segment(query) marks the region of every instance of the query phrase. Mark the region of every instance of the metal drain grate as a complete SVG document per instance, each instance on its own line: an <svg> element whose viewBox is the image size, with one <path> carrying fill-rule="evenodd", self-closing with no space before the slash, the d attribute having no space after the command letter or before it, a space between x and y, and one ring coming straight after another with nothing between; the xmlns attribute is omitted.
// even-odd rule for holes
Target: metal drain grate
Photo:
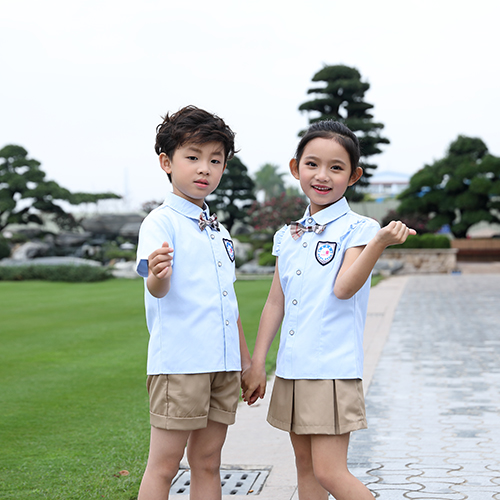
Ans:
<svg viewBox="0 0 500 500"><path fill-rule="evenodd" d="M220 471L222 491L222 495L258 495L260 492L269 474L269 470L262 469L258 470L253 469L249 470L235 469L226 469ZM190 469L180 469L173 481L170 490L171 494L189 494L191 475Z"/></svg>

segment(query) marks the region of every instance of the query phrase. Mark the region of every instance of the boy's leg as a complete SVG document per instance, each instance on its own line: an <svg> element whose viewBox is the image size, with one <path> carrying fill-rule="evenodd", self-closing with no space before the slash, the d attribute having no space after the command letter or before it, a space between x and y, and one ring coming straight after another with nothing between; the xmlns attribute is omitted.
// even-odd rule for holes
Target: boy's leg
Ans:
<svg viewBox="0 0 500 500"><path fill-rule="evenodd" d="M183 456L186 443L189 437L190 431L168 430L158 428L151 426L151 433L150 450L146 469L141 484L138 497L138 500L166 500L169 494L171 483L173 479L178 471L180 462Z"/></svg>
<svg viewBox="0 0 500 500"><path fill-rule="evenodd" d="M290 436L295 455L297 474L298 490L299 500L326 500L328 496L328 492L320 485L314 474L311 447L311 435L297 435L291 431Z"/></svg>
<svg viewBox="0 0 500 500"><path fill-rule="evenodd" d="M227 433L228 425L209 420L206 428L192 431L188 441L187 455L191 471L190 500L220 500L222 495L221 490L220 470L221 458L221 452Z"/></svg>
<svg viewBox="0 0 500 500"><path fill-rule="evenodd" d="M347 467L347 455L350 433L339 435L311 435L311 446L314 474L321 485L334 496L336 500L372 500L375 498L368 489L356 478L350 473Z"/></svg>

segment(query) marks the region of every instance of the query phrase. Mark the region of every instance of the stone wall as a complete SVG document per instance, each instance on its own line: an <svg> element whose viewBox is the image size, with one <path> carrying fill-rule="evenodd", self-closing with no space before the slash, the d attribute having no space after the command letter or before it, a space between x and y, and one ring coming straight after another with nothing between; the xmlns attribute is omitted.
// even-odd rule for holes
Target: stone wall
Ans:
<svg viewBox="0 0 500 500"><path fill-rule="evenodd" d="M457 269L457 249L401 249L389 248L384 251L375 268L376 271L383 275L392 274L420 274L443 273L450 273Z"/></svg>

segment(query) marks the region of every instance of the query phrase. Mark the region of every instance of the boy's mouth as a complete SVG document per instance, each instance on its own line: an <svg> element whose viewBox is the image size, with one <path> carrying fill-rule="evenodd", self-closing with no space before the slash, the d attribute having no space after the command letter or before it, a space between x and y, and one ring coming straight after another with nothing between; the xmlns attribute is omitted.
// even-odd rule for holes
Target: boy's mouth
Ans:
<svg viewBox="0 0 500 500"><path fill-rule="evenodd" d="M199 180L195 180L194 183L201 186L207 186L210 184L204 179L197 179Z"/></svg>

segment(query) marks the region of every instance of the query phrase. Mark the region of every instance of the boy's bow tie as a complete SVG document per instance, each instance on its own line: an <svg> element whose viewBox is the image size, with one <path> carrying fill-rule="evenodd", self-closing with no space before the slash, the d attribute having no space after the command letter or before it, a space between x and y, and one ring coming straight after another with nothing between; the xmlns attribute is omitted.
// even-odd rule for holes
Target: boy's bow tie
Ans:
<svg viewBox="0 0 500 500"><path fill-rule="evenodd" d="M202 231L208 226L213 229L219 231L220 231L219 225L216 214L212 214L207 220L205 213L203 212L202 212L199 217L198 223L199 225L200 230Z"/></svg>
<svg viewBox="0 0 500 500"><path fill-rule="evenodd" d="M291 234L294 240L298 239L306 232L313 232L317 234L321 233L326 229L326 225L315 224L307 227L297 222L290 222L290 228Z"/></svg>

